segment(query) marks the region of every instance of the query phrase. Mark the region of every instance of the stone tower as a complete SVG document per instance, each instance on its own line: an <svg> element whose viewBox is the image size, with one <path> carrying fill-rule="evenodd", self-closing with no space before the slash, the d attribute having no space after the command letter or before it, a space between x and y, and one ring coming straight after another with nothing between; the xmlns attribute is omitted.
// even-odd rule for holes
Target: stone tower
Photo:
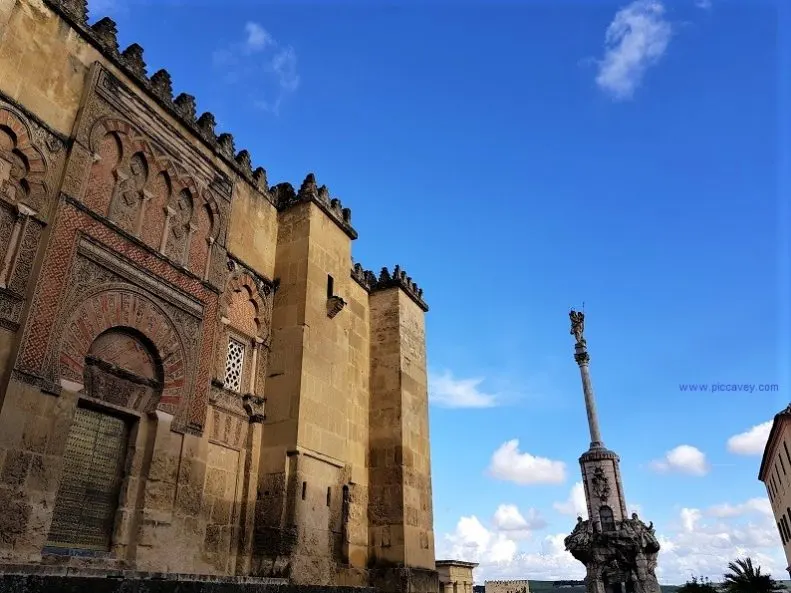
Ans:
<svg viewBox="0 0 791 593"><path fill-rule="evenodd" d="M617 454L605 447L601 436L589 368L590 359L584 334L584 314L571 310L571 333L575 338L575 359L580 369L591 441L589 449L579 458L589 519L584 521L580 516L573 531L565 540L566 549L578 560L587 566L586 585L588 593L659 593L660 588L654 572L660 547L651 524L647 526L634 514L628 516Z"/></svg>

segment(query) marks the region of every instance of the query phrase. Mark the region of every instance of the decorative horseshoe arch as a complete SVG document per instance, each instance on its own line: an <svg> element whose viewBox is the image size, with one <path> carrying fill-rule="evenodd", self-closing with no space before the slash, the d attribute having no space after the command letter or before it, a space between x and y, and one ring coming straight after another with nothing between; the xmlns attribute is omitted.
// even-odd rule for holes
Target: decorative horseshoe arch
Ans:
<svg viewBox="0 0 791 593"><path fill-rule="evenodd" d="M193 196L199 195L198 186L193 178L180 172L168 158L162 158L162 154L156 154L146 136L130 123L122 119L107 117L99 120L94 124L90 132L89 147L94 154L98 154L102 141L107 134L115 133L120 137L122 146L122 161L132 155L139 152L143 154L150 164L151 173L150 178L154 178L156 174L163 172L167 174L173 186L173 194L176 195L184 189L189 190Z"/></svg>
<svg viewBox="0 0 791 593"><path fill-rule="evenodd" d="M253 320L256 327L253 337L266 341L269 333L271 302L271 295L262 296L257 283L250 274L244 271L238 271L230 276L226 285L226 289L221 299L221 315L227 317L233 304L238 301L240 292L252 305L255 312Z"/></svg>
<svg viewBox="0 0 791 593"><path fill-rule="evenodd" d="M20 200L18 196L15 201L29 202L27 204L38 211L44 205L49 192L46 180L48 165L45 157L42 152L32 144L31 132L29 127L21 117L14 112L5 107L0 109L0 131L8 130L5 133L10 135L13 146L9 152L22 162L25 168L25 173L19 180L27 194L26 199ZM0 174L0 194L4 194L3 174Z"/></svg>
<svg viewBox="0 0 791 593"><path fill-rule="evenodd" d="M165 312L153 301L128 287L104 287L106 288L88 296L70 316L61 339L59 355L59 374L61 379L82 385L85 369L85 359L97 337L114 328L129 328L142 335L152 344L161 363L163 376L163 388L158 408L169 413L175 413L178 408L187 384L186 376L187 362L183 346L175 327Z"/></svg>
<svg viewBox="0 0 791 593"><path fill-rule="evenodd" d="M222 227L222 222L220 211L216 199L210 190L204 190L201 195L203 199L203 205L208 209L212 219L212 225L211 234L209 238L212 243L216 242L220 234L220 231Z"/></svg>

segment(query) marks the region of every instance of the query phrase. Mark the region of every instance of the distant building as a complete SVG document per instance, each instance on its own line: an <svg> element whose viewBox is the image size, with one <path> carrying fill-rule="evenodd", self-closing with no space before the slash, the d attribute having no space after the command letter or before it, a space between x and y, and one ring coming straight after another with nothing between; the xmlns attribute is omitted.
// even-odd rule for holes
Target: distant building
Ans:
<svg viewBox="0 0 791 593"><path fill-rule="evenodd" d="M529 580L494 580L492 581L485 581L485 593L530 593Z"/></svg>
<svg viewBox="0 0 791 593"><path fill-rule="evenodd" d="M787 570L791 575L791 453L789 449L791 445L791 404L775 416L764 452L759 472L759 480L765 484L784 550L787 560Z"/></svg>
<svg viewBox="0 0 791 593"><path fill-rule="evenodd" d="M467 562L456 560L437 560L435 564L439 579L439 593L473 593L473 569L477 567L478 563Z"/></svg>

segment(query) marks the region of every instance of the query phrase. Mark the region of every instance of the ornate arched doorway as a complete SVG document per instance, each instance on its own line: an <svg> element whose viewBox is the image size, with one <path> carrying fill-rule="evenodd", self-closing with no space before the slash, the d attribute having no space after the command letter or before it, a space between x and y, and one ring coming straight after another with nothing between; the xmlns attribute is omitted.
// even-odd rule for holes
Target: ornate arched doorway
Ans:
<svg viewBox="0 0 791 593"><path fill-rule="evenodd" d="M143 414L155 411L163 390L163 370L161 360L153 344L133 328L115 327L101 333L92 343L85 358L83 371L84 389L70 429L64 455L64 464L47 545L55 548L75 550L109 551L112 545L120 494L124 485L126 460L128 455L130 431L133 427L134 415L128 412Z"/></svg>

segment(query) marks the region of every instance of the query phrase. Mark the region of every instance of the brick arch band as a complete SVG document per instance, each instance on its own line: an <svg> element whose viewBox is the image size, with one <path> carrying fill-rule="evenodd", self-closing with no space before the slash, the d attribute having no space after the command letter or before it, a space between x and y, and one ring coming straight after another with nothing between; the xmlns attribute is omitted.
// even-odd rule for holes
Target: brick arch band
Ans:
<svg viewBox="0 0 791 593"><path fill-rule="evenodd" d="M188 189L195 204L194 213L200 207L205 207L210 212L212 223L208 239L212 242L216 242L222 233L225 224L215 197L209 189L202 190L191 176L182 174L174 165L171 160L161 153L156 153L145 135L139 132L135 126L125 120L113 117L106 117L98 120L92 127L89 136L89 147L92 153L98 154L103 139L109 134L116 134L121 142L121 162L138 152L142 153L147 160L152 172L166 173L173 186L173 195L178 195L181 190ZM152 173L149 177L149 184L155 179L156 175Z"/></svg>
<svg viewBox="0 0 791 593"><path fill-rule="evenodd" d="M138 152L142 153L151 165L152 170L167 173L174 187L174 194L179 194L177 190L188 189L194 198L202 197L215 219L215 226L219 227L220 210L214 196L208 191L201 191L193 178L178 171L171 160L163 155L155 153L148 139L130 123L121 119L110 117L106 117L97 121L91 129L89 139L89 148L94 154L98 154L102 141L107 134L116 133L121 140L123 156L130 156Z"/></svg>
<svg viewBox="0 0 791 593"><path fill-rule="evenodd" d="M59 360L59 377L82 385L85 366L85 358L97 337L110 329L130 328L142 334L155 348L163 368L163 389L158 408L174 415L181 401L186 384L186 360L183 346L175 327L163 310L152 300L130 289L118 288L108 288L100 291L86 298L74 311L67 322L60 345Z"/></svg>

